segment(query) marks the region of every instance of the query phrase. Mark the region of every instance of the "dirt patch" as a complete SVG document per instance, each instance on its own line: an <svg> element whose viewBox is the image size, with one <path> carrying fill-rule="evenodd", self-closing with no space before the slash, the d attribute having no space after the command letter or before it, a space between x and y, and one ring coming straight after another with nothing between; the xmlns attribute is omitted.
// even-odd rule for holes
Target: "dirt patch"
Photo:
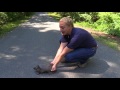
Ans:
<svg viewBox="0 0 120 90"><path fill-rule="evenodd" d="M118 42L119 44L120 42L120 37L111 35L105 34L104 32L96 31L90 28L80 27L79 25L79 27L84 29L91 33L92 35L102 37L106 37L106 38L114 40Z"/></svg>

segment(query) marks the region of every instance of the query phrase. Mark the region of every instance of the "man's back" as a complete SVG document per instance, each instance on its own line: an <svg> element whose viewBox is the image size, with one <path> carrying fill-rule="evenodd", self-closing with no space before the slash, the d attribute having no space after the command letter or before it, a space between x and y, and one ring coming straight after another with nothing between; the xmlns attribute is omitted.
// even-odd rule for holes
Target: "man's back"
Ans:
<svg viewBox="0 0 120 90"><path fill-rule="evenodd" d="M68 42L68 46L67 44L68 48L72 48L70 49L82 48L88 48L97 46L97 44L95 40L91 35L90 33L83 29L79 28L73 28L71 34L72 35L67 36L69 35L63 36L62 37L60 41L63 42Z"/></svg>

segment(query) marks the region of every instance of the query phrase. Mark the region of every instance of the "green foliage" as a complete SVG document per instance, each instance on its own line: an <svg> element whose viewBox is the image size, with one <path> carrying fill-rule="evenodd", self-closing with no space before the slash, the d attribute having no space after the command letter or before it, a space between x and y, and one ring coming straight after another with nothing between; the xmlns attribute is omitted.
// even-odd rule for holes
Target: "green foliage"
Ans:
<svg viewBox="0 0 120 90"><path fill-rule="evenodd" d="M0 27L7 22L8 18L8 17L4 12L0 12Z"/></svg>
<svg viewBox="0 0 120 90"><path fill-rule="evenodd" d="M99 14L100 18L94 25L95 28L96 26L96 29L107 33L112 35L119 36L120 36L120 24L119 26L120 22L120 16L117 14L111 12L105 13L106 12L102 12L100 13Z"/></svg>
<svg viewBox="0 0 120 90"><path fill-rule="evenodd" d="M91 17L91 22L93 22L93 23L100 19L99 15L98 17L98 12L90 12L89 14Z"/></svg>
<svg viewBox="0 0 120 90"><path fill-rule="evenodd" d="M9 18L8 21L12 21L19 17L17 12L6 12L6 14L7 14Z"/></svg>
<svg viewBox="0 0 120 90"><path fill-rule="evenodd" d="M70 16L73 20L75 22L79 20L80 19L79 14L79 12L57 12L57 15L58 13L61 17L65 17Z"/></svg>
<svg viewBox="0 0 120 90"><path fill-rule="evenodd" d="M91 16L88 14L79 14L80 18L80 22L83 21L87 22L91 22Z"/></svg>
<svg viewBox="0 0 120 90"><path fill-rule="evenodd" d="M99 31L102 31L112 35L119 36L120 36L120 12L57 12L61 17L70 16L71 16L71 18L75 21L73 22L83 23L86 27L86 25L90 27L92 26L93 28Z"/></svg>
<svg viewBox="0 0 120 90"><path fill-rule="evenodd" d="M19 24L24 22L34 14L33 12L0 12L0 24L1 22L0 27L0 36L1 36L10 31L14 28L18 26Z"/></svg>
<svg viewBox="0 0 120 90"><path fill-rule="evenodd" d="M88 27L93 29L96 30L103 31L108 33L114 35L120 36L120 28L118 27L120 27L119 23L120 25L120 13L118 12L96 12L99 14L97 15L99 18L96 22L92 22L91 19L92 15L89 15L93 12L78 12L80 17L80 19L75 22L75 26L81 27L84 28L88 28ZM94 39L98 39L97 40L102 42L109 46L118 50L120 50L120 43L113 39L105 35L106 36L102 35L104 36L98 35L93 33L92 35L96 38ZM56 13L55 18L58 17ZM54 16L55 15L51 16L54 17Z"/></svg>
<svg viewBox="0 0 120 90"><path fill-rule="evenodd" d="M13 21L21 19L32 14L34 12L6 12L6 13L8 17L8 21Z"/></svg>
<svg viewBox="0 0 120 90"><path fill-rule="evenodd" d="M99 12L58 12L56 13L61 15L61 17L63 17L70 16L74 21L75 22L82 21L86 21L90 23L96 22L99 18L98 13Z"/></svg>

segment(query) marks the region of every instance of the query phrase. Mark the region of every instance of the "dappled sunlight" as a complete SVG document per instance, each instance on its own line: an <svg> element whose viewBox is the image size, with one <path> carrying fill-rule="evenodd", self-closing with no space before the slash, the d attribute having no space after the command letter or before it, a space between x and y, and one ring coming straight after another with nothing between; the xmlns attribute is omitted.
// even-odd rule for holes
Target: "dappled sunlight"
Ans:
<svg viewBox="0 0 120 90"><path fill-rule="evenodd" d="M70 77L77 78L81 77L82 78L98 78L102 77L102 74L91 74L81 73L81 71L79 76L78 77L78 73L76 73L73 75L69 77L70 79ZM73 76L74 76L75 77L73 77Z"/></svg>
<svg viewBox="0 0 120 90"><path fill-rule="evenodd" d="M16 58L16 56L15 55L11 55L0 53L0 59L5 58L3 59L11 60L12 58L12 60Z"/></svg>
<svg viewBox="0 0 120 90"><path fill-rule="evenodd" d="M36 28L40 28L41 26L38 24L34 25L33 23L32 26Z"/></svg>
<svg viewBox="0 0 120 90"><path fill-rule="evenodd" d="M17 46L13 46L11 47L12 51L19 51L21 49Z"/></svg>
<svg viewBox="0 0 120 90"><path fill-rule="evenodd" d="M47 25L45 26L49 25L47 26L53 29L55 29L55 28L59 30L59 23L53 22L46 22Z"/></svg>
<svg viewBox="0 0 120 90"><path fill-rule="evenodd" d="M56 29L54 30L59 31L59 24L55 22L44 22L38 23L40 22L36 23L32 23L29 22L25 23L24 22L23 27L37 28L39 32L45 32L50 31ZM33 29L31 30L35 30L37 29Z"/></svg>
<svg viewBox="0 0 120 90"><path fill-rule="evenodd" d="M70 70L67 72L60 72L61 75L65 78L70 78L70 77L74 78L78 78L78 75L73 72L70 72Z"/></svg>
<svg viewBox="0 0 120 90"><path fill-rule="evenodd" d="M58 23L54 22L46 22L45 25L46 23L46 28L42 29L43 30L39 29L39 32L46 32L51 30L55 30L54 29L57 31L59 31L59 28ZM51 23L52 23L52 24L51 25ZM41 27L42 27L42 26L41 25ZM55 28L56 28L57 29L55 29Z"/></svg>
<svg viewBox="0 0 120 90"><path fill-rule="evenodd" d="M45 32L50 31L48 27L48 29L46 28L42 30L40 28L39 32Z"/></svg>
<svg viewBox="0 0 120 90"><path fill-rule="evenodd" d="M48 58L44 56L40 56L42 57L39 57L39 59L46 60Z"/></svg>
<svg viewBox="0 0 120 90"><path fill-rule="evenodd" d="M84 75L84 73L82 77L95 78L101 78L102 76L102 74L91 74L87 75L89 74Z"/></svg>
<svg viewBox="0 0 120 90"><path fill-rule="evenodd" d="M116 63L108 61L107 60L108 65L112 67L119 67Z"/></svg>
<svg viewBox="0 0 120 90"><path fill-rule="evenodd" d="M59 70L61 75L65 78L72 78L70 77L75 78L98 78L102 77L102 74L98 73L100 74L97 73L93 73L95 74L89 73L89 74L83 71L84 72L80 72L83 70L79 71L77 71L76 72L75 67L71 67L67 68L69 67L65 67L61 69L59 67L58 70ZM81 67L80 69L82 69ZM78 74L79 74L79 75L78 76Z"/></svg>
<svg viewBox="0 0 120 90"><path fill-rule="evenodd" d="M118 47L119 52L120 51L120 47Z"/></svg>
<svg viewBox="0 0 120 90"><path fill-rule="evenodd" d="M38 59L43 60L52 61L53 59L53 57L51 56L42 56L38 57Z"/></svg>
<svg viewBox="0 0 120 90"><path fill-rule="evenodd" d="M59 30L55 30L52 28L44 28L46 29L41 29L43 30L39 29L39 32L44 32L53 31L57 31Z"/></svg>

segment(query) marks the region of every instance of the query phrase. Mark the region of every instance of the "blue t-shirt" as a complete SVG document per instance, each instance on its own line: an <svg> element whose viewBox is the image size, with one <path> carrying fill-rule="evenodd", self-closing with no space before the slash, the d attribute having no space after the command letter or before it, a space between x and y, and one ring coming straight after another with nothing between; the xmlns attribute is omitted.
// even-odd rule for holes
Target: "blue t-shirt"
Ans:
<svg viewBox="0 0 120 90"><path fill-rule="evenodd" d="M60 43L63 42L68 42L68 43L67 47L71 49L83 48L87 48L96 47L97 45L96 41L95 40L88 31L85 30L80 28L73 28L71 32L71 35L65 35L61 37L60 42Z"/></svg>

